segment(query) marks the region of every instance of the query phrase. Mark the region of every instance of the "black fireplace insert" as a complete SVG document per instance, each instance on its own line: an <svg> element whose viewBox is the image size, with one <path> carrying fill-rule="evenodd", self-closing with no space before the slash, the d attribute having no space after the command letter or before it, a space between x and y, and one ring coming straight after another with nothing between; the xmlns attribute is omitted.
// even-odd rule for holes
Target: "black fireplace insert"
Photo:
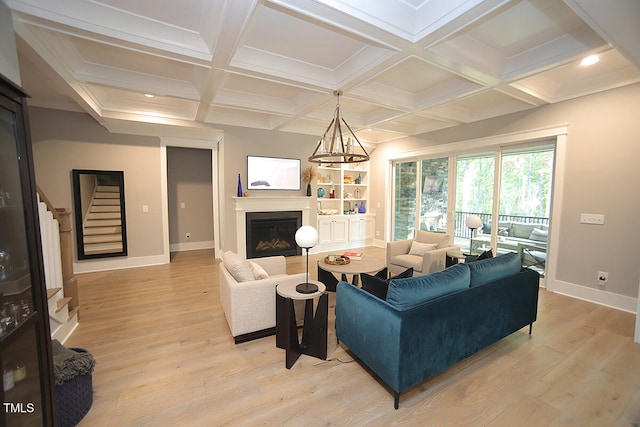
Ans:
<svg viewBox="0 0 640 427"><path fill-rule="evenodd" d="M278 255L289 256L302 255L301 248L296 245L295 238L295 234L297 230L302 224L302 211L274 211L270 212L246 212L246 254L247 258L255 258Z"/></svg>

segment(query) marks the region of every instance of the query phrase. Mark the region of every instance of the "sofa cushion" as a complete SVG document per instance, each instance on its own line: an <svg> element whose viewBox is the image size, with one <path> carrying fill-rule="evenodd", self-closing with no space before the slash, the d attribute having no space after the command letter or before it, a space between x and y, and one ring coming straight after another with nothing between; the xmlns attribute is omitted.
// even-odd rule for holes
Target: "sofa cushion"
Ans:
<svg viewBox="0 0 640 427"><path fill-rule="evenodd" d="M423 259L421 256L404 254L406 255L397 255L390 258L390 263L396 265L406 268L412 268L416 271L421 272L422 268Z"/></svg>
<svg viewBox="0 0 640 427"><path fill-rule="evenodd" d="M450 246L451 239L450 235L441 233L418 230L416 234L415 240L421 243L438 244L437 248L442 248Z"/></svg>
<svg viewBox="0 0 640 427"><path fill-rule="evenodd" d="M365 273L360 274L362 288L368 292L383 300L386 299L389 281L394 279L407 278L412 277L413 273L413 268L409 268L388 280L377 275L373 276ZM384 271L386 271L385 267Z"/></svg>
<svg viewBox="0 0 640 427"><path fill-rule="evenodd" d="M248 261L243 259L235 253L231 251L225 251L222 258L225 267L234 278L238 282L242 282L247 281L254 280L254 276L251 270L250 265Z"/></svg>
<svg viewBox="0 0 640 427"><path fill-rule="evenodd" d="M263 267L256 263L251 261L249 261L250 267L251 272L255 280L261 280L269 278L269 274L265 271Z"/></svg>
<svg viewBox="0 0 640 427"><path fill-rule="evenodd" d="M547 242L548 238L548 230L538 229L540 228L534 228L531 232L530 236L528 238L535 241Z"/></svg>
<svg viewBox="0 0 640 427"><path fill-rule="evenodd" d="M409 255L413 255L422 256L427 252L437 249L438 245L437 244L423 243L414 240L411 245L410 252L409 250Z"/></svg>
<svg viewBox="0 0 640 427"><path fill-rule="evenodd" d="M483 285L508 276L518 273L521 269L521 261L520 256L516 253L511 252L492 258L478 261L468 264L471 276L470 287Z"/></svg>
<svg viewBox="0 0 640 427"><path fill-rule="evenodd" d="M405 310L414 307L437 297L468 288L470 283L470 276L469 267L464 264L458 264L443 270L432 274L403 279L390 279L386 301L401 310Z"/></svg>

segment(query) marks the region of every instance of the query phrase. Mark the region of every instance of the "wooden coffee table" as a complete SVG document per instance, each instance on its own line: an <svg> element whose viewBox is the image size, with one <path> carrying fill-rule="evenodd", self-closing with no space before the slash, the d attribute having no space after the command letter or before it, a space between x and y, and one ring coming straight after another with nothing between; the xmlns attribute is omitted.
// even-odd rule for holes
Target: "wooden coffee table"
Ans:
<svg viewBox="0 0 640 427"><path fill-rule="evenodd" d="M326 271L341 274L343 281L348 281L345 275L352 275L352 279L350 283L357 286L358 284L358 274L363 273L374 274L386 267L386 261L370 257L366 257L366 255L360 260L355 260L351 259L349 264L339 265L341 264L328 264L321 259L318 263L318 267Z"/></svg>

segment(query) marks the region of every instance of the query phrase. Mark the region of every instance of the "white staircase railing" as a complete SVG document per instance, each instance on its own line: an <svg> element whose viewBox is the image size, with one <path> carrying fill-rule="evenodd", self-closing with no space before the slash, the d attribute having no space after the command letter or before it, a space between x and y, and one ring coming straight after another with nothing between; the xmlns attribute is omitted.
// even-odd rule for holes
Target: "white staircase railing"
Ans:
<svg viewBox="0 0 640 427"><path fill-rule="evenodd" d="M40 232L43 255L45 282L47 289L63 288L62 265L60 247L59 222L48 209L46 204L40 200L40 195L38 195L38 207L40 227Z"/></svg>
<svg viewBox="0 0 640 427"><path fill-rule="evenodd" d="M50 330L51 337L64 343L78 325L79 304L77 282L73 274L71 240L70 211L66 209L54 209L39 187L37 193L41 243L43 256L44 276L47 293Z"/></svg>

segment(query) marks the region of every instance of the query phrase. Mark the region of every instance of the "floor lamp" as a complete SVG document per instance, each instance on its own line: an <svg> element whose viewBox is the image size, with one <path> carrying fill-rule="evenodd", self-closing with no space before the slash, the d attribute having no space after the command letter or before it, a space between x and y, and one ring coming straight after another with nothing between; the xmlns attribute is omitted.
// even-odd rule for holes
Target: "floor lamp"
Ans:
<svg viewBox="0 0 640 427"><path fill-rule="evenodd" d="M313 226L305 225L298 229L295 234L295 240L298 246L306 250L306 278L305 283L299 284L295 287L297 292L305 294L310 294L318 291L318 286L314 284L309 283L309 249L317 244L318 240L318 232Z"/></svg>
<svg viewBox="0 0 640 427"><path fill-rule="evenodd" d="M470 241L470 246L469 255L472 255L473 245L473 237L475 230L481 226L482 226L482 221L480 217L476 215L468 215L466 218L465 222L466 226L470 229L471 234Z"/></svg>

